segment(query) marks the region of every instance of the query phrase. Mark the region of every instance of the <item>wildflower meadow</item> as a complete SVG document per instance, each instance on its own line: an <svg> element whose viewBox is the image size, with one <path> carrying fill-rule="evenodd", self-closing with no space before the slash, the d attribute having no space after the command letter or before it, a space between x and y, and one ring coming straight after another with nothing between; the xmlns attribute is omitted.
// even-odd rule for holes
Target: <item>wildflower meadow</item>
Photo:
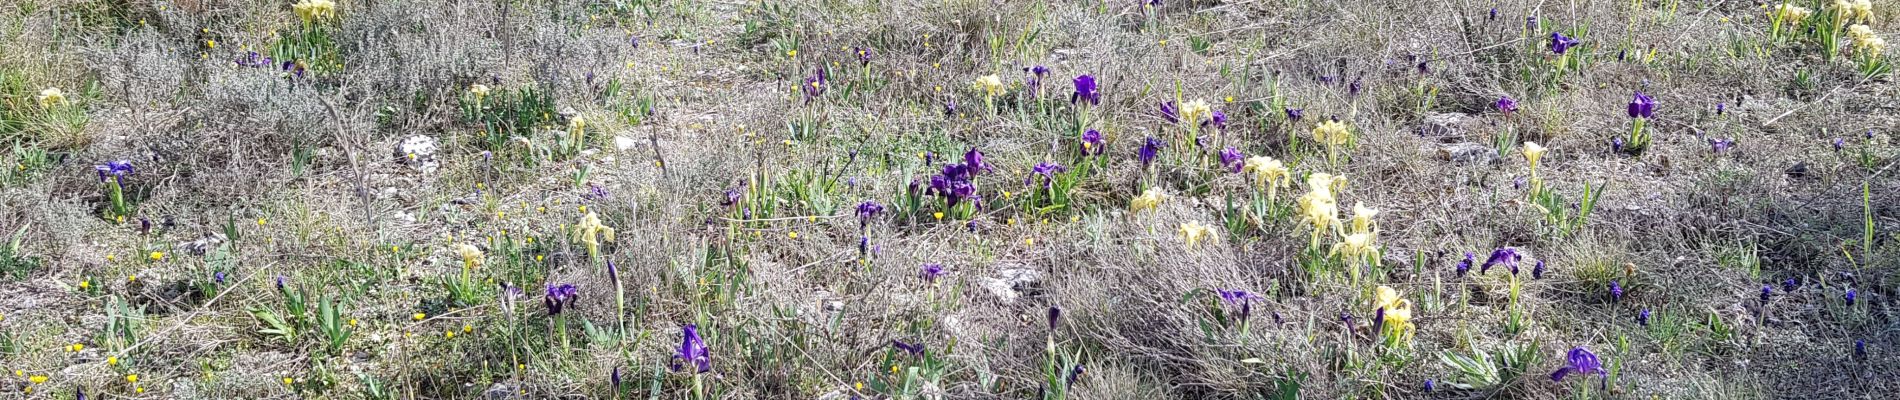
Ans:
<svg viewBox="0 0 1900 400"><path fill-rule="evenodd" d="M1900 392L1900 90L1885 37L1900 34L1900 3L1864 0L1683 1L995 0L12 0L0 3L0 360L0 399L1882 399Z"/></svg>

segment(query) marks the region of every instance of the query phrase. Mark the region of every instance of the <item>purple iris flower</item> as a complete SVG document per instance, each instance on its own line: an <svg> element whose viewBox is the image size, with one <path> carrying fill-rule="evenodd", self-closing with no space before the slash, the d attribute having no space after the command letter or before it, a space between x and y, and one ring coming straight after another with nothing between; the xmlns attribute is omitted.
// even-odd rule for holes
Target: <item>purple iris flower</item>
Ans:
<svg viewBox="0 0 1900 400"><path fill-rule="evenodd" d="M988 164L983 161L983 154L975 147L971 147L963 156L966 165L972 174L993 171L992 165Z"/></svg>
<svg viewBox="0 0 1900 400"><path fill-rule="evenodd" d="M696 373L705 373L711 371L712 367L709 350L700 336L696 324L688 324L683 326L683 340L678 353L673 358L673 369L677 371L681 366L680 361L690 361L696 368Z"/></svg>
<svg viewBox="0 0 1900 400"><path fill-rule="evenodd" d="M1044 188L1052 187L1055 174L1059 173L1066 172L1067 168L1061 165L1050 162L1042 162L1032 168L1032 176L1025 179L1025 186L1029 186L1037 174L1044 178Z"/></svg>
<svg viewBox="0 0 1900 400"><path fill-rule="evenodd" d="M1217 293L1222 300L1230 306L1238 308L1237 319L1241 321L1245 321L1251 313L1251 302L1264 299L1260 296L1243 290L1222 290L1216 289Z"/></svg>
<svg viewBox="0 0 1900 400"><path fill-rule="evenodd" d="M1151 164L1156 157L1159 150L1166 145L1158 139L1153 137L1148 137L1143 145L1138 152L1138 158L1141 162L1144 168Z"/></svg>
<svg viewBox="0 0 1900 400"><path fill-rule="evenodd" d="M1285 108L1284 112L1287 118L1290 123L1299 123L1303 118L1303 109Z"/></svg>
<svg viewBox="0 0 1900 400"><path fill-rule="evenodd" d="M1057 327L1061 317L1062 311L1059 307L1052 306L1048 309L1047 316L1047 321L1052 331Z"/></svg>
<svg viewBox="0 0 1900 400"><path fill-rule="evenodd" d="M1834 150L1838 152L1843 150L1845 145L1844 138L1835 138L1832 143Z"/></svg>
<svg viewBox="0 0 1900 400"><path fill-rule="evenodd" d="M1718 154L1724 153L1734 146L1734 140L1731 138L1718 139L1712 138L1708 140L1711 146L1712 152Z"/></svg>
<svg viewBox="0 0 1900 400"><path fill-rule="evenodd" d="M107 181L108 176L112 177L116 181L121 181L125 176L133 174L135 170L133 166L129 161L123 160L116 160L101 164L95 165L95 170L101 182Z"/></svg>
<svg viewBox="0 0 1900 400"><path fill-rule="evenodd" d="M275 280L275 288L281 292L286 290L286 276L278 275Z"/></svg>
<svg viewBox="0 0 1900 400"><path fill-rule="evenodd" d="M1551 377L1554 381L1561 382L1568 374L1598 374L1604 381L1604 386L1607 386L1607 372L1598 356L1583 347L1579 346L1572 349L1568 353L1566 359L1567 366L1554 372Z"/></svg>
<svg viewBox="0 0 1900 400"><path fill-rule="evenodd" d="M869 221L873 219L884 210L883 206L872 200L867 200L856 206L856 215L861 219L861 227L868 225Z"/></svg>
<svg viewBox="0 0 1900 400"><path fill-rule="evenodd" d="M1492 7L1489 12L1487 20L1496 20L1498 17L1498 10L1496 7Z"/></svg>
<svg viewBox="0 0 1900 400"><path fill-rule="evenodd" d="M1065 387L1071 389L1077 380L1085 373L1085 367L1081 364L1077 364L1071 368L1065 381Z"/></svg>
<svg viewBox="0 0 1900 400"><path fill-rule="evenodd" d="M1496 109L1507 116L1512 114L1518 110L1518 102L1507 95L1508 96L1502 96L1494 102L1494 106Z"/></svg>
<svg viewBox="0 0 1900 400"><path fill-rule="evenodd" d="M614 390L617 391L621 390L622 386L622 378L620 366L614 366L610 375L610 382Z"/></svg>
<svg viewBox="0 0 1900 400"><path fill-rule="evenodd" d="M1545 261L1540 259L1536 263L1533 269L1532 274L1532 279L1541 279L1546 271L1546 265Z"/></svg>
<svg viewBox="0 0 1900 400"><path fill-rule="evenodd" d="M1626 142L1620 137L1613 137L1611 141L1612 147L1613 152L1621 152Z"/></svg>
<svg viewBox="0 0 1900 400"><path fill-rule="evenodd" d="M1718 102L1716 108L1716 112L1717 116L1725 114L1726 108L1726 102Z"/></svg>
<svg viewBox="0 0 1900 400"><path fill-rule="evenodd" d="M1373 325L1373 330L1380 330L1380 326L1381 326L1386 315L1386 307L1380 307L1375 310L1374 318L1371 320Z"/></svg>
<svg viewBox="0 0 1900 400"><path fill-rule="evenodd" d="M1507 267L1515 274L1517 270L1517 264L1521 257L1514 248L1506 247L1494 250L1486 262L1482 263L1480 274L1488 273L1488 269L1494 265L1502 265Z"/></svg>
<svg viewBox="0 0 1900 400"><path fill-rule="evenodd" d="M260 67L269 67L276 63L269 57L261 55L255 51L251 51L244 57L236 60L236 65L255 68Z"/></svg>
<svg viewBox="0 0 1900 400"><path fill-rule="evenodd" d="M1634 94L1632 101L1627 105L1627 113L1630 118L1641 118L1648 119L1652 118L1655 105L1655 100L1639 91Z"/></svg>
<svg viewBox="0 0 1900 400"><path fill-rule="evenodd" d="M957 111L957 104L953 98L947 98L944 103L944 115L948 116L952 116L956 115Z"/></svg>
<svg viewBox="0 0 1900 400"><path fill-rule="evenodd" d="M1560 32L1553 32L1551 36L1550 50L1555 54L1562 55L1566 53L1568 49L1581 43L1577 40L1565 36Z"/></svg>
<svg viewBox="0 0 1900 400"><path fill-rule="evenodd" d="M583 194L584 199L592 201L600 201L605 200L609 197L609 193L602 187L597 184L589 183L588 186L588 192Z"/></svg>
<svg viewBox="0 0 1900 400"><path fill-rule="evenodd" d="M567 308L570 307L577 296L577 288L572 284L567 284L555 285L551 283L546 285L544 303L548 309L549 316L558 315Z"/></svg>
<svg viewBox="0 0 1900 400"><path fill-rule="evenodd" d="M1462 277L1467 274L1469 270L1475 261L1475 257L1472 253L1466 252L1463 260L1456 265L1456 277Z"/></svg>
<svg viewBox="0 0 1900 400"><path fill-rule="evenodd" d="M932 263L922 264L920 271L920 277L928 283L934 283L936 279L944 275L944 267L942 264Z"/></svg>
<svg viewBox="0 0 1900 400"><path fill-rule="evenodd" d="M1220 160L1223 165L1227 166L1235 173L1242 172L1246 156L1238 149L1232 147L1228 147L1220 152Z"/></svg>
<svg viewBox="0 0 1900 400"><path fill-rule="evenodd" d="M744 193L738 188L734 188L725 190L720 205L729 207L739 203Z"/></svg>
<svg viewBox="0 0 1900 400"><path fill-rule="evenodd" d="M1076 77L1073 81L1075 90L1071 98L1071 102L1086 101L1091 105L1099 105L1100 101L1100 96L1095 78L1091 75L1084 74Z"/></svg>
<svg viewBox="0 0 1900 400"><path fill-rule="evenodd" d="M1160 114L1165 120L1171 124L1179 123L1180 119L1179 112L1174 102L1172 101L1166 101L1158 104Z"/></svg>
<svg viewBox="0 0 1900 400"><path fill-rule="evenodd" d="M898 340L892 340L892 346L897 349L908 353L916 357L922 357L925 351L925 349L921 343L917 344L908 344Z"/></svg>
<svg viewBox="0 0 1900 400"><path fill-rule="evenodd" d="M1639 325L1647 327L1649 323L1651 315L1651 311L1645 307L1639 314L1636 319Z"/></svg>
<svg viewBox="0 0 1900 400"><path fill-rule="evenodd" d="M1355 97L1360 94L1363 88L1362 79L1356 77L1355 80L1348 84L1348 94Z"/></svg>
<svg viewBox="0 0 1900 400"><path fill-rule="evenodd" d="M1036 65L1031 67L1025 68L1025 72L1029 72L1032 75L1027 79L1026 84L1030 91L1040 98L1042 92L1041 89L1042 80L1050 71L1047 67L1040 65Z"/></svg>
<svg viewBox="0 0 1900 400"><path fill-rule="evenodd" d="M873 57L870 49L859 47L853 47L853 53L860 62L861 66L867 66Z"/></svg>
<svg viewBox="0 0 1900 400"><path fill-rule="evenodd" d="M817 97L824 94L828 87L828 75L825 68L821 67L815 71L814 75L806 77L801 85L801 89L804 94L804 99L807 104Z"/></svg>
<svg viewBox="0 0 1900 400"><path fill-rule="evenodd" d="M1227 116L1221 110L1216 110L1211 113L1211 117L1209 120L1201 122L1203 126L1211 124L1217 129L1223 131L1227 128Z"/></svg>
<svg viewBox="0 0 1900 400"><path fill-rule="evenodd" d="M1103 154L1105 147L1105 141L1102 134L1098 130L1090 129L1083 133L1081 140L1086 146L1082 149L1084 155L1098 155Z"/></svg>

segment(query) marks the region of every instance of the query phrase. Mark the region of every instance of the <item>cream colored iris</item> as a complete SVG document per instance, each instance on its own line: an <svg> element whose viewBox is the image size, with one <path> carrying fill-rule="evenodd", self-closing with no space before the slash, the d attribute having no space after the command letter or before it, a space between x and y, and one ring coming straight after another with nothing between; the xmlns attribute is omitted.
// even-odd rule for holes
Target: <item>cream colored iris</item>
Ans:
<svg viewBox="0 0 1900 400"><path fill-rule="evenodd" d="M1180 225L1179 232L1188 248L1192 248L1198 246L1198 244L1212 237L1213 230L1211 226L1199 223L1198 221L1191 221Z"/></svg>
<svg viewBox="0 0 1900 400"><path fill-rule="evenodd" d="M1273 199L1278 188L1289 186L1290 172L1281 161L1267 156L1256 156L1247 159L1243 168L1243 172L1252 172L1256 179L1256 185L1266 188L1269 194L1269 199Z"/></svg>
<svg viewBox="0 0 1900 400"><path fill-rule="evenodd" d="M1150 187L1141 195L1132 200L1130 206L1131 212L1138 212L1146 210L1154 210L1161 204L1167 201L1171 197L1163 190L1158 187Z"/></svg>
<svg viewBox="0 0 1900 400"><path fill-rule="evenodd" d="M604 225L596 214L590 210L574 228L574 240L583 243L591 257L597 256L599 245L602 240L610 242L614 240L615 230Z"/></svg>
<svg viewBox="0 0 1900 400"><path fill-rule="evenodd" d="M1417 329L1409 322L1412 317L1410 300L1403 299L1397 290L1386 286L1378 286L1375 291L1375 311L1381 307L1385 310L1383 323L1387 332L1395 333L1398 340L1409 340L1414 334Z"/></svg>
<svg viewBox="0 0 1900 400"><path fill-rule="evenodd" d="M977 87L985 92L989 96L995 96L1001 93L1004 88L1004 84L999 76L993 74L980 77L976 79L975 83Z"/></svg>

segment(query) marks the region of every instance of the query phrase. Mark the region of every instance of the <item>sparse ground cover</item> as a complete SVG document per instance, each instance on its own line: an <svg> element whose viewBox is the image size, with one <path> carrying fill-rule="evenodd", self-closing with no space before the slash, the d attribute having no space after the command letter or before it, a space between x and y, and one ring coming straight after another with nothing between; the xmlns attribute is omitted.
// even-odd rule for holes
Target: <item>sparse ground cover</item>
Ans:
<svg viewBox="0 0 1900 400"><path fill-rule="evenodd" d="M0 10L0 339L1 391L23 398L1013 398L1884 398L1900 388L1895 293L1900 273L1900 180L1894 134L1900 105L1885 44L1900 10L1864 0L1771 2L1287 1L1012 2L942 1L268 1L14 0Z"/></svg>

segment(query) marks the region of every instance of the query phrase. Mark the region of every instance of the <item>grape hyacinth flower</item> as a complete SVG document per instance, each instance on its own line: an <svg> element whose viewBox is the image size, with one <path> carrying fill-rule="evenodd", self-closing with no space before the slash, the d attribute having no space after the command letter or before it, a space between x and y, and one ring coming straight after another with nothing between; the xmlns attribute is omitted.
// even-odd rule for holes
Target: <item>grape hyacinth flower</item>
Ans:
<svg viewBox="0 0 1900 400"><path fill-rule="evenodd" d="M1866 348L1864 339L1856 339L1854 347L1854 354L1856 358L1860 358L1864 359L1866 356Z"/></svg>
<svg viewBox="0 0 1900 400"><path fill-rule="evenodd" d="M709 350L700 336L696 324L685 324L682 329L682 344L677 353L673 358L672 370L678 371L682 365L681 361L690 362L695 368L695 374L710 372L712 368Z"/></svg>
<svg viewBox="0 0 1900 400"><path fill-rule="evenodd" d="M1545 261L1540 259L1536 263L1533 269L1532 274L1532 279L1541 279L1546 271L1546 265Z"/></svg>
<svg viewBox="0 0 1900 400"><path fill-rule="evenodd" d="M1851 288L1847 288L1844 298L1846 305L1853 306L1855 302L1857 295L1856 289Z"/></svg>
<svg viewBox="0 0 1900 400"><path fill-rule="evenodd" d="M1760 300L1765 303L1769 301L1773 292L1772 285L1763 285L1760 295Z"/></svg>
<svg viewBox="0 0 1900 400"><path fill-rule="evenodd" d="M1424 393L1433 393L1435 390L1435 383L1433 379L1427 378L1424 383Z"/></svg>
<svg viewBox="0 0 1900 400"><path fill-rule="evenodd" d="M1843 150L1845 145L1844 138L1838 138L1838 137L1833 140L1832 144L1833 148L1837 153Z"/></svg>
<svg viewBox="0 0 1900 400"><path fill-rule="evenodd" d="M278 275L275 280L275 287L278 291L282 292L286 290L286 276Z"/></svg>
<svg viewBox="0 0 1900 400"><path fill-rule="evenodd" d="M1298 123L1303 119L1304 111L1303 109L1286 108L1284 111L1289 123Z"/></svg>
<svg viewBox="0 0 1900 400"><path fill-rule="evenodd" d="M1462 277L1467 274L1469 270L1475 261L1475 257L1471 252L1466 252L1463 260L1456 265L1455 272L1455 277Z"/></svg>
<svg viewBox="0 0 1900 400"><path fill-rule="evenodd" d="M1725 114L1726 110L1726 102L1719 102L1716 106L1716 114L1719 116Z"/></svg>
<svg viewBox="0 0 1900 400"><path fill-rule="evenodd" d="M1620 285L1618 281L1612 280L1609 285L1610 292L1613 301L1619 301L1623 297L1624 291Z"/></svg>
<svg viewBox="0 0 1900 400"><path fill-rule="evenodd" d="M1551 376L1553 381L1560 382L1570 374L1598 374L1603 380L1602 386L1607 388L1607 370L1602 365L1600 358L1583 347L1579 346L1572 349L1568 352L1566 359L1566 366L1555 371Z"/></svg>
<svg viewBox="0 0 1900 400"><path fill-rule="evenodd" d="M920 271L920 277L927 283L935 283L936 279L944 275L944 267L942 264L932 263L922 264Z"/></svg>
<svg viewBox="0 0 1900 400"><path fill-rule="evenodd" d="M1641 326L1647 327L1649 324L1651 313L1650 309L1644 308L1646 309L1641 310L1636 319L1637 323Z"/></svg>
<svg viewBox="0 0 1900 400"><path fill-rule="evenodd" d="M1500 112L1507 116L1512 114L1517 111L1519 105L1517 101L1508 96L1502 96L1494 102L1494 107Z"/></svg>
<svg viewBox="0 0 1900 400"><path fill-rule="evenodd" d="M1795 289L1798 284L1798 278L1789 278L1783 282L1783 288L1784 292L1792 293Z"/></svg>
<svg viewBox="0 0 1900 400"><path fill-rule="evenodd" d="M214 282L218 284L222 284L226 282L226 273L223 271L218 271L213 274Z"/></svg>
<svg viewBox="0 0 1900 400"><path fill-rule="evenodd" d="M1138 152L1138 158L1144 168L1148 167L1158 155L1158 151L1166 145L1158 139L1153 137L1148 137L1143 145Z"/></svg>
<svg viewBox="0 0 1900 400"><path fill-rule="evenodd" d="M1076 103L1080 101L1085 101L1092 105L1099 105L1100 101L1100 95L1095 78L1091 75L1084 74L1076 77L1073 81L1075 90L1071 98L1071 103Z"/></svg>
<svg viewBox="0 0 1900 400"><path fill-rule="evenodd" d="M275 65L275 61L271 58L267 56L263 56L254 51L250 51L245 57L236 60L236 64L239 66L255 68L260 67L267 67Z"/></svg>
<svg viewBox="0 0 1900 400"><path fill-rule="evenodd" d="M1549 48L1555 54L1560 55L1564 55L1568 49L1581 43L1577 40L1565 36L1560 32L1552 32Z"/></svg>
<svg viewBox="0 0 1900 400"><path fill-rule="evenodd" d="M1220 154L1220 160L1223 165L1227 166L1235 173L1240 173L1243 169L1246 156L1238 149L1231 147L1226 147Z"/></svg>
<svg viewBox="0 0 1900 400"><path fill-rule="evenodd" d="M1612 148L1613 152L1622 152L1625 142L1623 138L1619 137L1615 137L1611 139Z"/></svg>
<svg viewBox="0 0 1900 400"><path fill-rule="evenodd" d="M1170 124L1178 124L1180 121L1180 116L1178 108L1173 101L1166 101L1158 104L1160 116Z"/></svg>
<svg viewBox="0 0 1900 400"><path fill-rule="evenodd" d="M1485 274L1494 265L1502 265L1508 267L1514 275L1518 269L1517 264L1521 257L1514 248L1505 247L1494 250L1486 262L1482 263L1480 274Z"/></svg>
<svg viewBox="0 0 1900 400"><path fill-rule="evenodd" d="M1105 141L1102 134L1098 130L1090 129L1083 133L1081 137L1081 150L1084 155L1102 155L1105 149Z"/></svg>

